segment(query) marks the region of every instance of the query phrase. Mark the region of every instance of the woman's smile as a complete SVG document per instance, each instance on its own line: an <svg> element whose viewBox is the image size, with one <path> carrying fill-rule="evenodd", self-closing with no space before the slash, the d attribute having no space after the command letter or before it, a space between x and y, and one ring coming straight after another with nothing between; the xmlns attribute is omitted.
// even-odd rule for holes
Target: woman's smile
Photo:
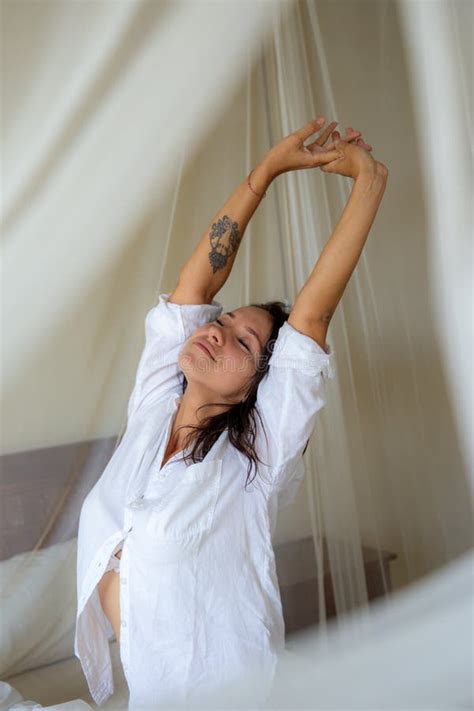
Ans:
<svg viewBox="0 0 474 711"><path fill-rule="evenodd" d="M197 342L196 345L202 350L210 357L214 360L216 360L215 359L210 351L203 343L199 342Z"/></svg>

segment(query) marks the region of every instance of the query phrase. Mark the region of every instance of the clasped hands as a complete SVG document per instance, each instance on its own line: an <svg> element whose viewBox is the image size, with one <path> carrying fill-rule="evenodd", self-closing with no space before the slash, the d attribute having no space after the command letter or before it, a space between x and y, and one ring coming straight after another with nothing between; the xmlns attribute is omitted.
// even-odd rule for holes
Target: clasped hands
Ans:
<svg viewBox="0 0 474 711"><path fill-rule="evenodd" d="M339 131L335 130L339 122L332 122L325 128L326 119L320 115L317 119L310 121L301 128L285 137L266 154L264 160L273 178L285 172L319 167L323 172L339 174L356 179L361 171L388 173L386 166L375 160L371 155L372 147L363 140L361 132L350 127L346 129L346 136L342 139ZM305 141L316 132L322 130L321 134L311 143L304 145Z"/></svg>

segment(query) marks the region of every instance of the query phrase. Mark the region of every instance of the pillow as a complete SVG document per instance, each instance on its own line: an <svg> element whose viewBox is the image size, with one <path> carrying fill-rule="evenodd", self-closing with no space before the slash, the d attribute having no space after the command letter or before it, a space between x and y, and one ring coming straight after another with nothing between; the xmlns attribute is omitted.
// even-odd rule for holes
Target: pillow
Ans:
<svg viewBox="0 0 474 711"><path fill-rule="evenodd" d="M33 552L22 553L0 562L0 677L4 678L74 656L74 640L77 599L76 582L77 537L70 540Z"/></svg>

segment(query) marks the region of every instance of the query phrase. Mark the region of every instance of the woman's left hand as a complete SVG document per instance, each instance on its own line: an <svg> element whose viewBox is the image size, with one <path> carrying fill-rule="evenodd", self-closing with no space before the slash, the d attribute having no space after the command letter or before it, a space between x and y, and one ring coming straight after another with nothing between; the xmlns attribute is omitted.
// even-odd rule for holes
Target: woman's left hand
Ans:
<svg viewBox="0 0 474 711"><path fill-rule="evenodd" d="M264 158L273 178L288 171L320 167L341 157L341 153L335 147L324 148L325 144L337 125L337 122L331 122L315 141L305 146L304 141L324 127L325 117L319 117L283 139L271 149ZM349 128L344 139L347 142L355 141L367 150L372 150L372 147L364 143L360 132Z"/></svg>

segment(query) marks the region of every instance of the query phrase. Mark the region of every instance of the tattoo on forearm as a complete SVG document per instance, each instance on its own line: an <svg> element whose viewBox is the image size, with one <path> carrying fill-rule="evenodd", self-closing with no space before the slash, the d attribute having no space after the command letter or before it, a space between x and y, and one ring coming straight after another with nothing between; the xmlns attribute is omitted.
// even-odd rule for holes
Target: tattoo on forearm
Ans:
<svg viewBox="0 0 474 711"><path fill-rule="evenodd" d="M241 237L238 230L238 222L233 222L226 214L216 222L212 224L210 235L211 250L208 255L214 274L217 270L225 267L230 257L237 251Z"/></svg>

